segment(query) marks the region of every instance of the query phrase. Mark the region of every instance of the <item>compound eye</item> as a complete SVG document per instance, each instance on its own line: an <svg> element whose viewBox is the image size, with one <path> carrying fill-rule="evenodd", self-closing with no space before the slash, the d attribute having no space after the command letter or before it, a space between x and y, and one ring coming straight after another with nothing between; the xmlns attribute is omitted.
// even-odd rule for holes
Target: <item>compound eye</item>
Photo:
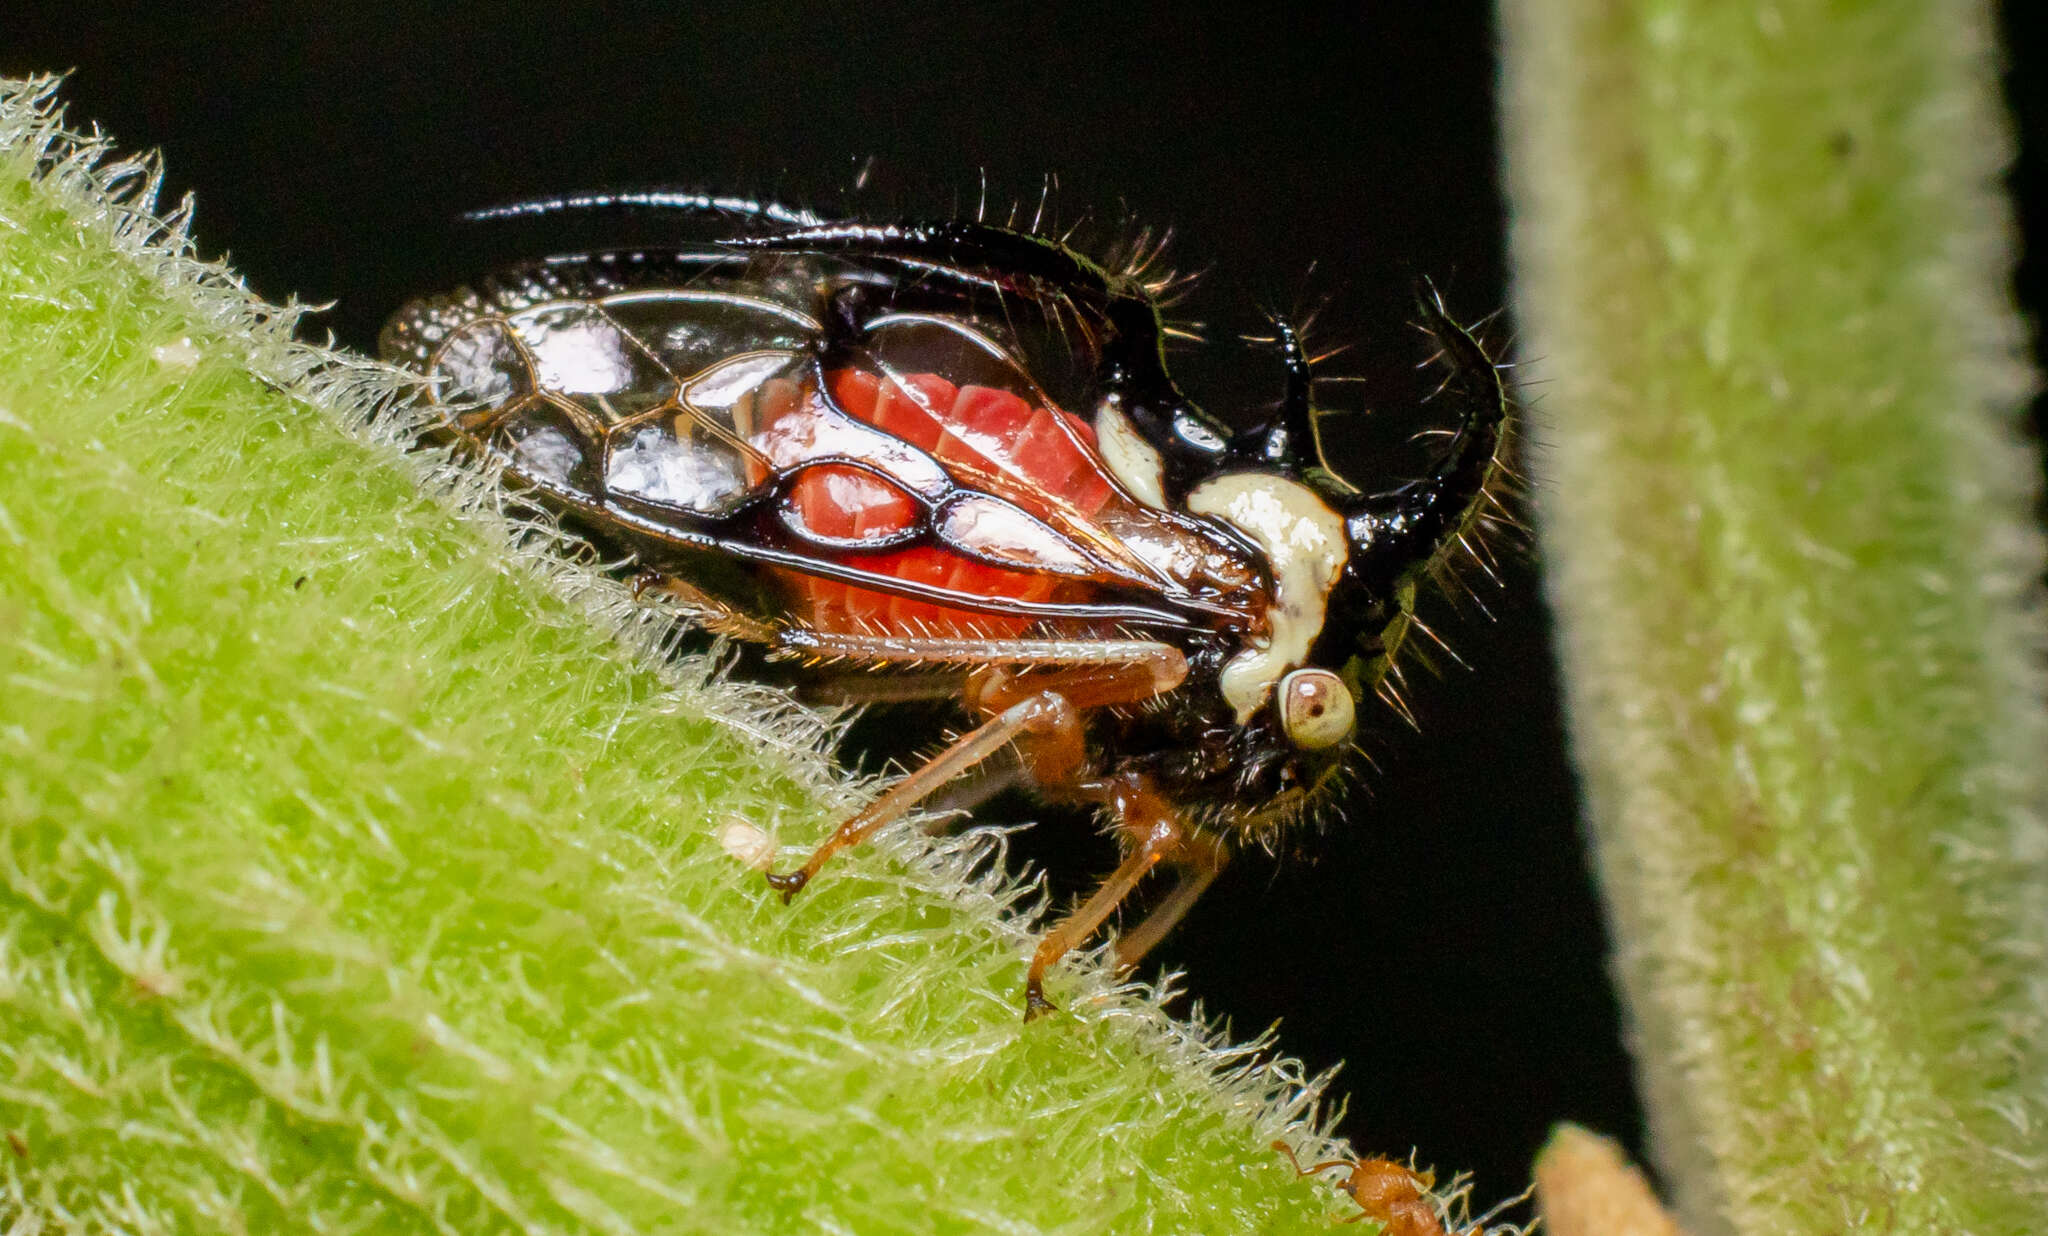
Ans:
<svg viewBox="0 0 2048 1236"><path fill-rule="evenodd" d="M1351 694L1338 675L1323 669L1301 669L1288 674L1278 686L1278 705L1285 734L1295 746L1308 750L1319 750L1339 744L1349 738L1354 727L1355 707Z"/></svg>

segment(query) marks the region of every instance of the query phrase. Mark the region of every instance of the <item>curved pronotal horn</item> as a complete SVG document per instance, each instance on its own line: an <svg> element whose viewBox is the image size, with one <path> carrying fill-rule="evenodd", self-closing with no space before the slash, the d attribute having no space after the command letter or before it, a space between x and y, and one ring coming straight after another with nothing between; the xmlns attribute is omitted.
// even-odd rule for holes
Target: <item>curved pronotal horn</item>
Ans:
<svg viewBox="0 0 2048 1236"><path fill-rule="evenodd" d="M641 191L578 193L527 199L465 212L459 217L466 223L490 223L518 219L584 214L593 215L666 214L671 217L713 220L729 224L736 222L757 226L808 227L821 225L825 220L813 213L771 201L676 190L649 190Z"/></svg>
<svg viewBox="0 0 2048 1236"><path fill-rule="evenodd" d="M1389 490L1362 495L1346 505L1347 524L1354 546L1391 564L1419 562L1435 552L1440 544L1464 529L1493 475L1508 410L1506 389L1492 360L1472 333L1451 320L1436 289L1425 281L1417 295L1422 327L1439 349L1433 359L1448 372L1433 398L1446 398L1457 410L1456 428L1425 476ZM1406 552L1389 552L1396 545Z"/></svg>
<svg viewBox="0 0 2048 1236"><path fill-rule="evenodd" d="M1296 326L1276 315L1271 319L1286 375L1286 386L1280 407L1269 421L1241 432L1234 443L1234 453L1276 466L1299 468L1315 467L1326 470L1313 408L1313 380L1311 364Z"/></svg>

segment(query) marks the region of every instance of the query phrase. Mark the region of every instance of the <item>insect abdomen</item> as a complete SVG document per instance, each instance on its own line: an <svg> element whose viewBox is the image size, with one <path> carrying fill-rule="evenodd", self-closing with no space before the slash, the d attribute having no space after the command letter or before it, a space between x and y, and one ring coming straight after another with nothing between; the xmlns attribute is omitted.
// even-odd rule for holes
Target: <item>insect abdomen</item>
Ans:
<svg viewBox="0 0 2048 1236"><path fill-rule="evenodd" d="M1045 498L1045 510L1060 505L1088 517L1101 509L1113 492L1082 444L1093 444L1090 428L1065 413L1035 406L1011 392L984 386L959 387L933 374L901 375L887 382L863 370L841 369L826 375L833 401L846 415L882 430L931 455L965 483L993 473L1020 479ZM823 630L912 632L1013 638L1031 625L1031 618L960 610L810 576L792 577L813 624ZM839 539L881 538L915 526L919 507L907 494L868 473L829 464L809 468L791 490L791 500L806 528L821 536ZM1059 583L1053 576L994 567L943 548L919 546L883 554L858 556L859 565L869 572L992 599L1049 600ZM785 414L803 415L801 402Z"/></svg>

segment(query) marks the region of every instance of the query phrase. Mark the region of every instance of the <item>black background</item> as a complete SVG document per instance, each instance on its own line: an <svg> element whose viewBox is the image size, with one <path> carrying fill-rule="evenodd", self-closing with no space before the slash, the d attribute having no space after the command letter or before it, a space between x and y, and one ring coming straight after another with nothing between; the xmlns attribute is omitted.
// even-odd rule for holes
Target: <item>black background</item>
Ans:
<svg viewBox="0 0 2048 1236"><path fill-rule="evenodd" d="M1068 21L1056 5L966 10L808 4L712 15L569 3L385 16L317 9L290 16L251 6L167 6L146 16L32 3L0 22L0 72L76 70L65 91L74 124L99 122L130 150L162 148L172 193L195 192L204 251L229 258L264 296L337 303L318 323L360 348L399 300L440 280L447 220L463 209L546 192L660 185L777 196L829 212L933 216L990 204L1035 210L1045 175L1059 177L1049 208L1098 246L1147 223L1175 227L1177 264L1207 272L1179 312L1206 323L1213 343L1180 359L1184 383L1220 416L1251 416L1279 392L1272 357L1233 341L1266 311L1322 307L1315 338L1353 346L1327 370L1366 379L1325 394L1331 405L1397 407L1418 341L1407 327L1412 281L1427 273L1468 320L1505 304L1494 102L1496 68L1489 6L1467 2L1354 5L1192 24L1178 7L1120 7ZM1576 820L1546 625L1530 553L1508 549L1499 587L1477 580L1478 601L1430 614L1471 667L1415 682L1419 734L1388 727L1373 748L1383 771L1310 860L1239 862L1155 956L1242 1036L1282 1020L1281 1047L1318 1069L1344 1059L1345 1131L1360 1147L1476 1171L1483 1199L1516 1193L1551 1122L1573 1118L1640 1146L1640 1128ZM1100 865L1093 838L1051 827L1032 852L1072 887ZM2015 72L2011 100L2030 140L2048 117L2037 79ZM2030 57L2044 20L2023 10L2008 17L2011 44ZM2040 261L2022 270L2024 299L2039 305ZM2030 175L2020 204L2037 224L2043 199ZM1347 471L1371 481L1373 462L1354 449ZM869 187L848 196L871 157Z"/></svg>

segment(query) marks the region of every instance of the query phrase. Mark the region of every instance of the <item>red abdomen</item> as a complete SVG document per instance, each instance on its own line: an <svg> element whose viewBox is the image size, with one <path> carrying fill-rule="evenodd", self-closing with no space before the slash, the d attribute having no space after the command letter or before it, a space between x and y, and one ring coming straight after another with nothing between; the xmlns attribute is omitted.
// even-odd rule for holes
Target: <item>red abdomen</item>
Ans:
<svg viewBox="0 0 2048 1236"><path fill-rule="evenodd" d="M1037 516L1062 506L1085 518L1097 513L1113 492L1090 451L1094 437L1088 425L1061 411L1035 406L1011 392L983 386L958 387L935 374L914 374L887 381L862 370L842 369L827 374L832 400L847 414L935 457L960 484L1000 494ZM964 610L805 575L791 575L803 614L814 626L828 631L1014 637L1031 625L1031 618ZM884 537L915 526L921 515L909 494L867 473L830 464L808 468L792 489L791 500L804 526L822 537L854 539ZM840 560L866 572L987 598L1046 601L1061 583L1056 576L994 567L938 546L919 546L887 553L843 555ZM803 417L813 403L801 399L780 414Z"/></svg>

